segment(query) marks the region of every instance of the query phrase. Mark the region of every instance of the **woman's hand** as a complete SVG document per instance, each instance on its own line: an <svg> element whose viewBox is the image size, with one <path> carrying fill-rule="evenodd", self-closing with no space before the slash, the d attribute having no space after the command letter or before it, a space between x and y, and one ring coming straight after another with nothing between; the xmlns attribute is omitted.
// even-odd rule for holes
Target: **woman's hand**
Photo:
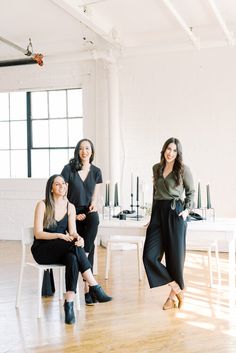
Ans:
<svg viewBox="0 0 236 353"><path fill-rule="evenodd" d="M96 212L97 210L96 204L92 202L90 206L89 207L89 212Z"/></svg>
<svg viewBox="0 0 236 353"><path fill-rule="evenodd" d="M86 216L85 214L79 214L77 215L76 216L76 220L81 221L85 220Z"/></svg>
<svg viewBox="0 0 236 353"><path fill-rule="evenodd" d="M179 213L179 216L182 216L183 220L185 221L189 214L189 212L186 208L185 210Z"/></svg>
<svg viewBox="0 0 236 353"><path fill-rule="evenodd" d="M60 233L58 233L58 238L66 241L70 241L70 242L74 239L72 235L71 237L67 231L66 234Z"/></svg>
<svg viewBox="0 0 236 353"><path fill-rule="evenodd" d="M82 237L78 236L77 239L77 241L75 243L76 246L80 247L84 247L84 239Z"/></svg>

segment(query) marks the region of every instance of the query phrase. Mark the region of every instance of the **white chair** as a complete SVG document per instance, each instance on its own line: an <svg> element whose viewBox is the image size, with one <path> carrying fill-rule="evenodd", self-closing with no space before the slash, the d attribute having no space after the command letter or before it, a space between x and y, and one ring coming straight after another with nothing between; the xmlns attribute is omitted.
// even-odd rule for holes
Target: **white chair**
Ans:
<svg viewBox="0 0 236 353"><path fill-rule="evenodd" d="M38 287L37 291L38 299L38 305L37 318L41 318L42 297L41 292L44 269L45 270L51 269L59 271L59 299L62 300L63 298L63 278L65 267L64 265L53 264L47 265L39 265L32 257L32 262L26 262L26 248L33 243L34 237L33 231L33 227L23 227L21 230L21 240L22 248L21 265L19 278L17 291L16 298L16 308L19 308L20 302L22 284L24 269L27 265L34 268L38 271ZM79 289L79 282L78 280L77 288L77 292L75 297L76 305L77 310L80 310Z"/></svg>
<svg viewBox="0 0 236 353"><path fill-rule="evenodd" d="M141 282L142 278L142 254L143 246L145 238L144 236L128 236L112 235L114 236L110 236L107 242L106 264L105 275L105 279L108 279L108 276L110 268L110 261L112 248L112 244L118 243L123 244L132 244L136 245L137 251L137 257L138 267L139 279Z"/></svg>
<svg viewBox="0 0 236 353"><path fill-rule="evenodd" d="M209 283L211 288L214 287L213 273L212 260L212 252L214 252L215 253L216 267L218 282L218 286L221 286L221 276L219 260L218 241L213 241L208 243L206 241L204 245L201 244L200 246L199 244L190 242L188 245L188 249L193 250L197 250L206 251L208 255L208 263L209 279Z"/></svg>

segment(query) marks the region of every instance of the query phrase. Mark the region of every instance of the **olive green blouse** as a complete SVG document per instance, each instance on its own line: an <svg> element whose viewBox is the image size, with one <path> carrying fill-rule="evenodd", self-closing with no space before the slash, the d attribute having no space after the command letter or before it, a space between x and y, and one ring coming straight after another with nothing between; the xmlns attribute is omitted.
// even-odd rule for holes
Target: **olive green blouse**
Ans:
<svg viewBox="0 0 236 353"><path fill-rule="evenodd" d="M190 169L185 164L184 167L182 182L181 181L180 185L176 185L176 181L174 177L173 172L169 173L164 179L162 172L158 178L157 173L160 167L160 163L153 165L153 175L155 176L154 183L156 179L156 185L154 185L154 192L153 196L154 200L170 200L172 199L176 201L180 200L184 203L184 208L189 210L193 208L194 196L194 191L195 193L193 179Z"/></svg>

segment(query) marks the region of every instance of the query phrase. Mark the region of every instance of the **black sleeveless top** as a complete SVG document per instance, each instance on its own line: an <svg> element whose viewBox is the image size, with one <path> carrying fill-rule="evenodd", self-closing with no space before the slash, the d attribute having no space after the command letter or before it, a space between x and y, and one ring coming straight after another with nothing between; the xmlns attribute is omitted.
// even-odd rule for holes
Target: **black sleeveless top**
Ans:
<svg viewBox="0 0 236 353"><path fill-rule="evenodd" d="M66 234L66 232L68 229L68 211L60 221L55 221L56 223L55 225L51 226L49 228L45 228L42 230L51 233L61 233Z"/></svg>
<svg viewBox="0 0 236 353"><path fill-rule="evenodd" d="M43 232L44 231L51 233L59 233L66 234L66 233L68 230L68 207L69 203L67 203L67 211L63 218L61 220L57 221L55 220L56 223L53 225L47 228L43 228ZM50 241L46 239L36 239L34 236L34 241L32 247L33 248L40 244ZM53 240L57 240L55 239L50 239Z"/></svg>

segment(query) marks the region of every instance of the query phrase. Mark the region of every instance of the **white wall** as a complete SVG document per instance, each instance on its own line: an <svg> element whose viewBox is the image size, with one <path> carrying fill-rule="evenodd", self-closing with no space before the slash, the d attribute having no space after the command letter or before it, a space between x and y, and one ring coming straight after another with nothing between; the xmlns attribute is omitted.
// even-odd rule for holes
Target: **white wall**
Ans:
<svg viewBox="0 0 236 353"><path fill-rule="evenodd" d="M161 53L144 56L124 58L119 61L121 134L121 162L123 183L122 204L124 208L129 208L130 178L132 170L134 176L138 175L145 184L145 202L151 202L152 182L152 165L158 161L162 144L171 136L179 137L182 143L185 163L190 166L194 176L195 184L200 180L204 189L205 184L210 183L212 203L216 210L216 215L220 217L236 217L234 202L236 192L234 152L236 148L235 132L236 124L235 116L236 112L236 49L232 48L185 51L176 53ZM104 181L109 180L109 137L108 133L109 125L108 113L107 70L106 64L101 59L96 62L78 62L50 63L41 68L36 65L25 67L1 68L0 91L23 89L38 89L76 87L84 87L84 135L95 141L96 151L95 164L102 168ZM20 226L13 221L14 217L20 222L28 222L31 216L34 200L43 198L44 188L41 184L33 181L17 180L17 190L10 180L0 181L0 204L1 212L0 237L12 238L19 234L15 227ZM29 182L29 194L33 185L33 197L25 200L23 191L27 189ZM16 216L4 217L12 213L13 208ZM202 198L205 203L205 189ZM9 193L11 201L6 202ZM25 211L18 214L20 208Z"/></svg>
<svg viewBox="0 0 236 353"><path fill-rule="evenodd" d="M222 217L236 217L234 202L236 191L236 168L234 154L236 147L235 133L236 129L236 65L236 48L231 48L219 49L197 50L174 53L161 53L154 55L123 59L120 65L121 112L123 141L125 152L124 180L129 181L131 170L148 183L151 183L151 166L159 160L161 147L166 139L172 136L178 137L182 141L185 163L191 167L196 186L199 180L202 184L202 199L205 204L205 184L210 183L212 203L216 210L216 215ZM128 181L125 185L124 195L130 194Z"/></svg>
<svg viewBox="0 0 236 353"><path fill-rule="evenodd" d="M20 239L21 236L20 231L22 226L32 226L33 224L34 209L36 204L39 200L44 198L46 180L42 179L0 179L0 215L1 213L0 222L0 239L7 239L9 240Z"/></svg>

